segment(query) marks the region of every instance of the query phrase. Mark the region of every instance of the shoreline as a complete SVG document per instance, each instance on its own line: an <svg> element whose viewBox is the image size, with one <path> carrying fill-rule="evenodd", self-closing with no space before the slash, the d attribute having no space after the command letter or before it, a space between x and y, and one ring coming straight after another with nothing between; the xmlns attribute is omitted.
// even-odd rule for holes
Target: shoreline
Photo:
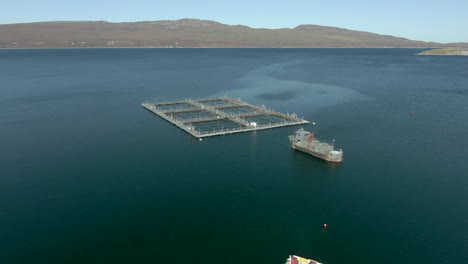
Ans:
<svg viewBox="0 0 468 264"><path fill-rule="evenodd" d="M456 47L452 47L454 48L438 48L427 50L416 54L414 55L429 56L468 56L468 48Z"/></svg>
<svg viewBox="0 0 468 264"><path fill-rule="evenodd" d="M437 47L180 47L176 48L164 47L28 47L8 48L4 48L0 47L0 50L15 50L34 49L38 50L47 49L440 49Z"/></svg>

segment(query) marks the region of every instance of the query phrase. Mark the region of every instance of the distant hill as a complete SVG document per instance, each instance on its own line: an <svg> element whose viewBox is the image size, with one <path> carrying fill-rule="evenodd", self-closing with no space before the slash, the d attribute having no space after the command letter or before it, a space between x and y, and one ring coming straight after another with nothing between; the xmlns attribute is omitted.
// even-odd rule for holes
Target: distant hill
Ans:
<svg viewBox="0 0 468 264"><path fill-rule="evenodd" d="M460 43L456 45L417 41L396 37L376 34L339 28L313 25L301 25L295 28L273 29L252 28L240 25L231 26L212 21L193 19L182 19L173 21L168 20L156 21L113 23L102 21L64 21L10 24L0 25L0 48L61 48L84 47L168 47L172 46L183 47L332 47L336 48L349 47L435 47L457 47L465 44L468 48L468 43Z"/></svg>

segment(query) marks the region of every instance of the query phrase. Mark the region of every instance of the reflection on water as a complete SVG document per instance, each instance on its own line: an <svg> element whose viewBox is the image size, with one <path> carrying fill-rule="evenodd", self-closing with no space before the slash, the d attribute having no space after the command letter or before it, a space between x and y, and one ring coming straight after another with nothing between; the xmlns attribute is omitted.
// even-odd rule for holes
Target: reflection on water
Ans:
<svg viewBox="0 0 468 264"><path fill-rule="evenodd" d="M372 98L362 94L352 89L331 85L290 80L283 80L275 77L292 63L279 63L260 67L249 72L245 75L237 80L241 88L229 91L228 96L232 98L239 98L255 104L263 104L276 107L280 109L291 109L291 106L298 107L302 107L306 106L309 109L316 109L350 101L358 101L371 100Z"/></svg>

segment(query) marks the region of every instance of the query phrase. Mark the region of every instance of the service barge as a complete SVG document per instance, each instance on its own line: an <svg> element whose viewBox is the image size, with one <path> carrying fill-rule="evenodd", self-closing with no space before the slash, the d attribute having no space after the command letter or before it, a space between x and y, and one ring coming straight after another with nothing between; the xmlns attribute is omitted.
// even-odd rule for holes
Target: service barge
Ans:
<svg viewBox="0 0 468 264"><path fill-rule="evenodd" d="M290 135L289 138L292 148L322 159L331 162L343 162L343 150L334 150L334 143L330 144L319 140L315 138L314 133L308 132L301 128L295 132L295 135Z"/></svg>
<svg viewBox="0 0 468 264"><path fill-rule="evenodd" d="M322 264L319 262L314 260L308 259L294 255L290 255L285 264Z"/></svg>

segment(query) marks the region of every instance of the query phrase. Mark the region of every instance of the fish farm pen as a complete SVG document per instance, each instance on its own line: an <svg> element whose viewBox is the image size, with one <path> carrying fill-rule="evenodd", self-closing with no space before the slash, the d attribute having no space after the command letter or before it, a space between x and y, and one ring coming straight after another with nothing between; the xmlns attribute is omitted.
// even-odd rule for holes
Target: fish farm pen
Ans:
<svg viewBox="0 0 468 264"><path fill-rule="evenodd" d="M191 99L169 102L146 102L142 104L143 107L184 130L193 136L199 138L265 129L309 123L309 121L298 118L296 114L285 114L270 110L263 106L260 107L248 104L238 99L236 100L225 97L223 98L195 99Z"/></svg>

